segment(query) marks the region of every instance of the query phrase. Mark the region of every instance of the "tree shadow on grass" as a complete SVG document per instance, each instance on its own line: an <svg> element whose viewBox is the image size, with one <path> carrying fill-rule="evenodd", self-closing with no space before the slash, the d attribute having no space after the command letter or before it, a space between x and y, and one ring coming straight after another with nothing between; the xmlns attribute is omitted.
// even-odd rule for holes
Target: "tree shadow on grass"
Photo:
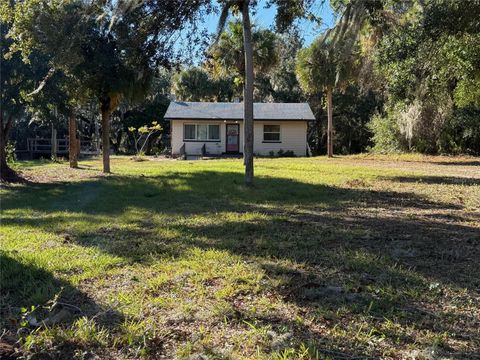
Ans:
<svg viewBox="0 0 480 360"><path fill-rule="evenodd" d="M472 161L434 161L429 163L437 165L454 166L480 166L480 161L476 161L474 160Z"/></svg>
<svg viewBox="0 0 480 360"><path fill-rule="evenodd" d="M388 177L384 179L404 183L419 183L444 185L459 185L476 186L480 185L480 179L472 178L461 177L445 176L399 176L395 177Z"/></svg>
<svg viewBox="0 0 480 360"><path fill-rule="evenodd" d="M32 333L55 326L65 329L72 327L79 318L84 317L88 319L95 317L95 324L113 332L123 320L123 315L111 309L106 308L98 304L88 295L82 292L67 282L56 278L53 274L30 263L26 260L18 259L15 252L6 252L0 251L0 327L2 331L0 353L0 359L17 358L21 353L21 344L18 340ZM73 358L76 352L80 350L94 350L96 344L82 343L64 336L55 349L38 347L39 354L38 359L64 359Z"/></svg>
<svg viewBox="0 0 480 360"><path fill-rule="evenodd" d="M414 194L362 189L349 189L304 183L284 178L258 177L254 189L244 188L242 174L225 172L201 172L197 173L172 173L156 177L115 176L100 180L77 183L42 184L15 188L2 199L5 212L4 225L36 227L59 234L67 232L73 241L83 246L95 247L134 262L148 262L154 257L179 257L192 248L225 250L260 263L266 274L281 283L275 290L288 301L341 323L344 319L334 314L341 307L358 316L372 316L372 325L376 324L376 319L393 318L405 324L412 323L439 334L450 329L460 321L479 322L474 316L466 320L455 314L446 312L438 318L418 303L435 295L437 280L442 286L465 287L472 294L479 289L480 268L475 259L480 256L478 229L464 224L469 222L459 206L431 201ZM295 328L297 338L307 341L319 337L305 327L289 324ZM474 336L473 327L456 329L456 336L468 338ZM329 339L327 349L341 352L344 348L334 339ZM387 334L393 342L413 343L414 339L398 339L397 333ZM350 344L354 354L364 353L363 347ZM287 261L287 265L272 264L270 259ZM252 320L275 324L276 319ZM32 216L21 217L24 210L32 211ZM301 272L294 263L305 264ZM131 211L133 215L119 219ZM84 222L90 226L76 226ZM416 181L416 176L405 180Z"/></svg>
<svg viewBox="0 0 480 360"><path fill-rule="evenodd" d="M446 203L433 202L414 194L363 189L350 189L304 183L282 178L260 177L256 179L256 187L250 190L241 185L242 174L219 172L201 172L197 173L173 173L157 177L117 177L77 183L43 184L16 188L2 197L3 216L2 220L5 225L29 226L60 234L65 234L82 245L98 247L107 252L135 261L142 261L153 253L168 256L178 256L191 246L214 247L241 252L246 247L248 255L268 255L299 261L314 262L314 258L307 255L342 246L366 249L373 253L404 259L406 265L424 255L433 262L427 262L424 270L426 275L461 286L466 285L454 270L457 262L464 262L471 266L470 274L478 274L479 270L471 261L478 250L478 229L465 225L466 218L459 206ZM266 250L248 243L253 238L261 238ZM168 238L156 231L166 227L176 232ZM245 213L252 213L264 219L243 219ZM232 215L220 221L211 221L224 213ZM117 219L130 211L134 212L132 216L119 220ZM430 267L435 264L451 271L438 272L438 266ZM195 217L205 218L209 221L195 221ZM31 211L31 215L25 218L25 210ZM119 226L121 221L131 226ZM422 262L414 265L422 269ZM186 217L184 221L178 221L180 217ZM454 249L469 250L459 252Z"/></svg>
<svg viewBox="0 0 480 360"><path fill-rule="evenodd" d="M96 214L115 215L124 213L129 208L139 208L154 212L175 214L179 213L194 214L217 210L240 211L244 209L249 210L251 204L295 205L306 206L316 205L321 206L339 206L347 202L355 202L368 201L370 205L385 205L389 207L412 207L426 209L440 208L445 209L460 209L460 206L429 201L414 194L383 191L371 191L367 189L348 189L319 184L305 183L286 178L268 177L257 177L254 188L243 187L243 177L240 173L205 171L196 173L180 173L170 172L165 175L152 177L138 176L117 176L103 177L81 182L58 182L50 184L41 183L9 188L7 194L2 195L2 206L5 210L14 209L42 211L66 211L87 214ZM404 177L403 181L417 181L417 177L408 178Z"/></svg>

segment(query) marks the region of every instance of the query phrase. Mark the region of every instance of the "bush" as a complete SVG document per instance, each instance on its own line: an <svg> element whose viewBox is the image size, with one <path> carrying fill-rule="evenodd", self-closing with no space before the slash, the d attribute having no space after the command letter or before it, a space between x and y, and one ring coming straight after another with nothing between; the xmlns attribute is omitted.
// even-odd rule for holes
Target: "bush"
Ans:
<svg viewBox="0 0 480 360"><path fill-rule="evenodd" d="M480 155L480 109L471 107L460 109L455 109L452 114L447 120L441 134L439 144L441 153L466 153L474 155Z"/></svg>
<svg viewBox="0 0 480 360"><path fill-rule="evenodd" d="M375 115L370 122L369 126L373 134L374 147L370 150L375 152L386 153L410 151L433 154L438 153L454 153L480 154L480 109L474 107L462 108L454 108L452 104L446 102L440 106L427 101L416 101L409 105L399 104L388 109L384 116Z"/></svg>
<svg viewBox="0 0 480 360"><path fill-rule="evenodd" d="M296 156L294 152L291 150L284 151L283 149L280 149L277 154L279 158L280 157L294 157Z"/></svg>
<svg viewBox="0 0 480 360"><path fill-rule="evenodd" d="M7 163L14 163L16 160L15 148L15 144L11 142L8 142L5 148L6 153L6 157Z"/></svg>
<svg viewBox="0 0 480 360"><path fill-rule="evenodd" d="M390 114L383 116L376 114L372 118L369 124L369 127L373 134L373 141L374 145L372 149L374 152L385 153L400 152L408 150L404 141L402 141L402 136L397 122L394 115Z"/></svg>

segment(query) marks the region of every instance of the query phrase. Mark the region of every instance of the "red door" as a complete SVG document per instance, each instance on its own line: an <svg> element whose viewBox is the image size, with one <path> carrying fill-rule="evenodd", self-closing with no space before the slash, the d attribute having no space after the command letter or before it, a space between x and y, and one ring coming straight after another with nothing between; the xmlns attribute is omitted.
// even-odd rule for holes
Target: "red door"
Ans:
<svg viewBox="0 0 480 360"><path fill-rule="evenodd" d="M239 139L240 133L239 129L239 124L226 124L226 152L229 153L238 153L239 151Z"/></svg>

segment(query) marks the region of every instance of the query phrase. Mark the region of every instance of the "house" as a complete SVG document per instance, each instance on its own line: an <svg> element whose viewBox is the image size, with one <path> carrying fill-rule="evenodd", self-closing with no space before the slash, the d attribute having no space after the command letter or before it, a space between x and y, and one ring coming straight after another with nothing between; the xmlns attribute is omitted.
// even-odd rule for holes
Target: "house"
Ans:
<svg viewBox="0 0 480 360"><path fill-rule="evenodd" d="M171 122L171 147L173 156L186 155L202 155L241 154L243 150L244 136L243 103L199 102L171 102L164 117ZM254 154L264 156L277 155L279 151L291 151L297 156L305 156L307 152L307 123L315 119L308 103L254 103Z"/></svg>

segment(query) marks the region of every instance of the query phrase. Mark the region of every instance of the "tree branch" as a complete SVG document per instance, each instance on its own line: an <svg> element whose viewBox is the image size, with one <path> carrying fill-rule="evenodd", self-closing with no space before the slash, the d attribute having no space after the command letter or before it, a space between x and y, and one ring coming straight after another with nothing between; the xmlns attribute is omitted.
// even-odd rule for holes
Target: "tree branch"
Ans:
<svg viewBox="0 0 480 360"><path fill-rule="evenodd" d="M43 80L41 82L39 86L35 90L28 94L26 95L28 96L32 96L37 94L43 89L47 82L50 77L54 74L55 70L54 68L51 68L47 73Z"/></svg>

